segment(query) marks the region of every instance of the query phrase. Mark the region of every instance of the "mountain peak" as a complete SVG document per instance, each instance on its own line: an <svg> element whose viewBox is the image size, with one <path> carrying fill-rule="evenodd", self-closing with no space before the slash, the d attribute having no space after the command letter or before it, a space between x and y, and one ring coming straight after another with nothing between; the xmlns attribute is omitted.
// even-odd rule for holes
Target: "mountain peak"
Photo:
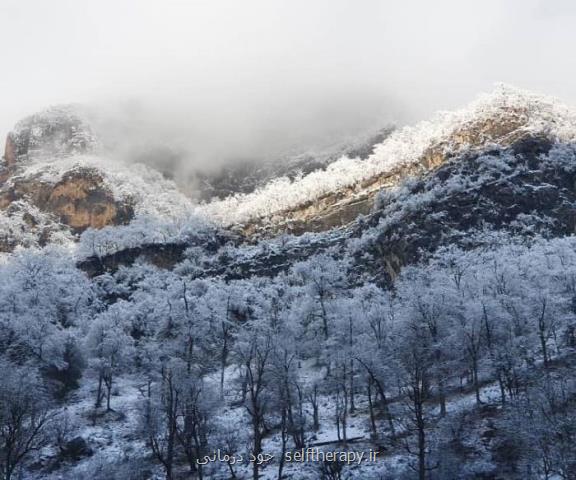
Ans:
<svg viewBox="0 0 576 480"><path fill-rule="evenodd" d="M87 153L91 153L97 150L98 143L88 123L83 117L78 106L74 105L51 106L45 110L27 117L18 122L14 128L7 136L4 159L6 167L11 168L21 161L29 161L40 158L57 157Z"/></svg>
<svg viewBox="0 0 576 480"><path fill-rule="evenodd" d="M526 132L544 134L566 141L573 140L576 135L576 110L566 105L554 97L535 93L506 84L501 83L496 85L492 92L482 94L467 106L454 112L440 114L438 120L445 122L456 132L463 129L489 120L493 124L504 124L512 122L516 125L516 130L521 129Z"/></svg>

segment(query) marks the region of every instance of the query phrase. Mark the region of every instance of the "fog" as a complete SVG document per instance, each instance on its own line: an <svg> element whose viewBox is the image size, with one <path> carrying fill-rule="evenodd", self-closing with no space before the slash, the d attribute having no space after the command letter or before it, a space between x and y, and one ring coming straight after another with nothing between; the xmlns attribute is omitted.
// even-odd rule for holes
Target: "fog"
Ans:
<svg viewBox="0 0 576 480"><path fill-rule="evenodd" d="M266 158L287 151L328 143L394 122L400 124L425 118L438 109L449 109L473 99L479 92L490 90L495 82L504 82L548 94L576 104L572 47L576 42L576 6L569 0L440 0L436 2L372 0L164 0L0 0L0 50L2 54L0 133L3 137L20 117L55 103L82 103L97 117L97 128L120 153L129 157L151 145L168 145L185 164L209 166L237 158Z"/></svg>

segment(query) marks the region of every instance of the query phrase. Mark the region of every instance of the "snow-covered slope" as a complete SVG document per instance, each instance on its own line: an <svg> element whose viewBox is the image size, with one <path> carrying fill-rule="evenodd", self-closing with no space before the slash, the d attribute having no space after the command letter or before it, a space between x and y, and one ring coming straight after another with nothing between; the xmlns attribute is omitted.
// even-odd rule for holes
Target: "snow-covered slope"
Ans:
<svg viewBox="0 0 576 480"><path fill-rule="evenodd" d="M345 156L332 163L324 170L319 170L291 180L287 177L277 178L264 187L250 194L239 194L201 207L202 211L228 225L238 223L258 221L265 224L275 215L282 217L304 205L320 200L325 196L362 184L404 168L436 165L446 158L473 147L487 147L491 144L509 144L513 139L526 134L545 134L560 141L569 142L576 138L576 112L550 97L541 96L500 84L493 93L483 95L464 109L453 112L441 112L430 120L397 130L374 148L374 152L365 160ZM355 189L354 194L361 193Z"/></svg>
<svg viewBox="0 0 576 480"><path fill-rule="evenodd" d="M94 135L79 106L52 107L20 121L8 136L0 176L0 218L5 227L5 237L1 250L8 251L21 244L41 246L46 243L60 241L47 232L69 230L73 233L80 233L88 228L102 228L108 225L121 225L143 216L156 218L159 224L190 217L193 209L192 202L176 188L175 184L151 168L138 164L129 165L112 158ZM20 234L21 217L25 214L29 230L25 236Z"/></svg>
<svg viewBox="0 0 576 480"><path fill-rule="evenodd" d="M45 155L24 148L7 167L8 175L1 190L10 224L2 223L5 232L21 237L20 248L0 264L0 348L0 426L12 425L15 418L1 412L22 411L27 426L41 419L32 447L15 467L24 480L150 480L190 478L399 479L419 478L429 480L575 478L576 240L576 154L573 113L553 100L503 87L464 110L392 134L366 160L345 158L294 181L277 180L261 191L237 198L247 209L230 210L227 221L220 213L226 201L198 208L153 170L111 162L98 146L83 151L60 148ZM313 219L330 211L338 214L328 231L247 239L197 217L195 211L230 224L278 207L299 214L303 231L315 229ZM324 452L380 452L379 458L358 462L294 461L293 453L308 447ZM244 457L236 463L204 460L215 451ZM86 216L100 227L70 232ZM261 226L282 221L282 214L259 219ZM267 195L276 188L278 204L266 205ZM366 207L371 214L356 219L348 215ZM131 213L118 223L118 212Z"/></svg>
<svg viewBox="0 0 576 480"><path fill-rule="evenodd" d="M344 155L335 160L333 152L305 158L295 156L284 166L266 165L231 171L232 177L218 180L209 187L221 192L236 188L240 190L224 199L198 205L179 190L175 183L152 168L141 164L128 164L114 157L95 137L81 109L73 106L52 108L19 122L7 139L0 189L0 214L9 231L17 232L21 221L6 207L20 201L18 211L22 212L27 204L51 218L54 224L69 225L76 234L90 227L95 228L128 223L140 216L155 218L160 222L182 222L192 217L230 227L240 226L244 234L266 234L317 232L348 224L361 215L370 214L379 191L393 189L407 177L420 176L470 149L485 150L494 145L509 145L526 136L544 135L554 142L570 143L576 138L576 113L553 98L541 96L500 84L494 92L482 95L468 106L455 112L441 112L429 120L366 140L365 147L359 149L358 144L340 147ZM242 193L267 179L271 180L250 193ZM44 234L35 226L38 239ZM19 243L15 237L5 244ZM376 137L381 142L373 146Z"/></svg>
<svg viewBox="0 0 576 480"><path fill-rule="evenodd" d="M230 161L215 171L197 172L192 172L193 197L199 201L208 203L239 194L249 194L265 187L270 182L278 178L286 177L292 180L315 172L324 170L332 163L343 157L366 159L372 154L375 146L379 144L394 131L394 127L390 126L371 132L365 132L346 138L313 148L294 148L287 152L262 160L256 160Z"/></svg>

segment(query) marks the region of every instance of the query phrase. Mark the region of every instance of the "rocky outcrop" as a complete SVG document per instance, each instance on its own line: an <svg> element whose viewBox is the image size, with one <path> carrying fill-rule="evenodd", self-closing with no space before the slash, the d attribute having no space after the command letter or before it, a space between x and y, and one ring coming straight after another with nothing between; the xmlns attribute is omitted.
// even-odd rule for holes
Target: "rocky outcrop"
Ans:
<svg viewBox="0 0 576 480"><path fill-rule="evenodd" d="M478 149L493 144L504 146L510 145L527 134L524 129L530 119L530 113L527 108L514 107L502 110L496 116L477 119L453 131L449 137L430 146L422 156L421 163L427 169L432 169L442 164L447 159L461 152L464 148Z"/></svg>
<svg viewBox="0 0 576 480"><path fill-rule="evenodd" d="M86 272L87 276L93 277L108 273L116 272L122 266L131 266L137 259L161 268L170 269L183 260L185 251L191 245L182 243L167 243L165 244L157 244L143 245L136 247L126 249L107 255L101 257L97 256L91 256L79 262L77 267Z"/></svg>
<svg viewBox="0 0 576 480"><path fill-rule="evenodd" d="M360 215L368 215L372 211L376 197L381 190L395 187L408 177L418 177L436 169L450 159L467 151L478 151L493 145L508 146L528 135L524 128L528 123L530 116L528 109L519 108L501 109L497 115L476 119L457 128L446 138L437 141L424 151L418 161L408 165L401 165L387 172L351 186L327 194L294 208L280 212L269 217L253 221L242 226L242 233L249 236L272 236L283 233L299 235L308 232L321 232L346 225L355 220Z"/></svg>
<svg viewBox="0 0 576 480"><path fill-rule="evenodd" d="M59 182L55 184L49 195L45 204L45 208L57 215L62 223L70 226L73 230L81 231L87 228L101 228L108 225L127 224L133 217L134 213L131 205L116 201L113 195L104 185L103 178L97 170L82 169L67 173Z"/></svg>
<svg viewBox="0 0 576 480"><path fill-rule="evenodd" d="M15 169L18 156L17 151L17 147L11 135L9 134L6 139L4 155L2 164L0 166L0 184L6 181Z"/></svg>
<svg viewBox="0 0 576 480"><path fill-rule="evenodd" d="M46 182L37 177L14 177L0 189L0 209L5 209L15 201L27 201L42 211L52 214L56 220L70 227L72 231L78 233L88 228L101 228L108 225L115 225L126 224L133 218L134 212L132 206L124 202L117 201L106 186L101 174L96 169L88 168L78 168L65 174L60 180L55 183Z"/></svg>
<svg viewBox="0 0 576 480"><path fill-rule="evenodd" d="M225 245L238 245L245 240L225 230L215 229L209 229L205 231L198 230L185 241L158 243L144 243L134 247L126 248L103 255L93 254L79 261L78 267L92 277L98 276L107 273L113 273L123 266L132 266L137 260L165 269L170 269L187 258L186 251L191 248L200 248L205 254L214 255ZM224 270L214 274L223 274Z"/></svg>
<svg viewBox="0 0 576 480"><path fill-rule="evenodd" d="M51 107L44 111L30 116L18 122L13 131L8 134L5 148L4 161L5 167L12 168L23 162L36 158L59 157L68 155L83 154L93 152L97 147L98 143L90 127L73 106Z"/></svg>
<svg viewBox="0 0 576 480"><path fill-rule="evenodd" d="M10 216L10 207L14 204L27 204L52 218L54 222L65 225L74 233L79 233L88 228L101 228L108 225L118 225L128 223L134 215L133 207L129 203L117 200L107 186L102 173L91 167L77 167L63 174L57 179L47 180L43 177L41 169L30 174L27 168L40 160L49 166L52 161L60 160L64 157L94 152L98 144L88 125L72 107L56 107L31 116L19 122L7 138L0 173L0 209Z"/></svg>
<svg viewBox="0 0 576 480"><path fill-rule="evenodd" d="M4 157L5 165L8 169L12 168L16 165L16 161L18 156L17 147L12 136L9 134L6 139Z"/></svg>
<svg viewBox="0 0 576 480"><path fill-rule="evenodd" d="M379 201L373 214L363 222L358 223L352 236L370 238L358 252L358 260L384 283L391 282L403 266L415 263L444 245L458 245L464 248L475 247L483 231L516 233L528 237L533 235L554 236L572 235L576 230L576 165L568 161L576 155L576 146L557 144L551 139L539 136L525 136L508 147L495 147L489 150L469 152L448 161L437 169L407 185L401 193ZM549 154L553 148L563 150L562 161Z"/></svg>
<svg viewBox="0 0 576 480"><path fill-rule="evenodd" d="M20 201L16 201L11 203L8 207L0 212L0 252L11 252L17 247L43 247L50 243L56 244L65 243L71 241L72 239L68 228L57 221L52 215L44 213L26 202Z"/></svg>
<svg viewBox="0 0 576 480"><path fill-rule="evenodd" d="M346 225L353 221L360 215L365 215L371 213L376 195L384 188L390 188L395 186L404 178L422 173L424 170L420 164L398 169L390 173L373 178L366 181L325 195L291 210L285 211L268 218L248 224L242 227L242 234L249 236L272 236L283 233L298 235L308 232L321 232Z"/></svg>

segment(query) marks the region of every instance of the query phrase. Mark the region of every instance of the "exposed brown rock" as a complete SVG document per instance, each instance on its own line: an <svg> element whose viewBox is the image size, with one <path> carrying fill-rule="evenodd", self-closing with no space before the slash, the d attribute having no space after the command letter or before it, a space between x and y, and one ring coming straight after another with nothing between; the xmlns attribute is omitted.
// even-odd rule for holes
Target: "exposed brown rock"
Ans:
<svg viewBox="0 0 576 480"><path fill-rule="evenodd" d="M49 210L60 216L60 220L75 230L83 230L87 228L101 228L108 225L115 225L127 223L134 215L131 207L116 201L112 195L103 185L103 178L94 171L89 172L85 170L81 172L70 172L58 183L54 187L49 196L46 205Z"/></svg>
<svg viewBox="0 0 576 480"><path fill-rule="evenodd" d="M308 232L319 232L350 223L360 215L367 215L372 209L376 195L381 189L392 187L398 184L402 178L420 173L424 170L421 165L412 165L407 167L402 167L390 173L369 179L363 182L325 195L315 200L306 203L297 208L277 214L267 219L249 224L244 227L242 233L248 236L266 234L274 235L283 232L298 235Z"/></svg>
<svg viewBox="0 0 576 480"><path fill-rule="evenodd" d="M299 206L247 224L242 229L242 233L249 236L260 235L275 235L279 233L290 233L298 235L308 232L321 232L350 223L360 215L365 215L371 212L377 194L383 189L393 187L409 176L418 176L438 168L455 155L463 151L481 148L491 144L510 145L524 137L526 133L522 127L528 122L528 113L524 110L511 108L500 112L499 116L479 119L469 123L455 131L444 141L435 144L425 151L419 161L409 166L401 166L389 172L371 178L362 182L322 196Z"/></svg>
<svg viewBox="0 0 576 480"><path fill-rule="evenodd" d="M90 152L95 148L96 142L88 125L70 107L55 107L22 120L6 138L3 161L0 167L0 209L6 210L15 202L21 200L34 206L42 212L51 214L56 221L68 226L74 232L80 232L90 227L95 228L126 223L133 217L133 211L130 205L116 200L105 184L101 174L97 170L90 168L76 169L65 174L62 179L55 184L41 180L39 176L24 176L25 166L37 158L47 159Z"/></svg>
<svg viewBox="0 0 576 480"><path fill-rule="evenodd" d="M8 134L6 139L5 148L2 164L0 166L0 184L5 182L9 177L12 173L15 167L17 158L17 148L15 144L11 134Z"/></svg>
<svg viewBox="0 0 576 480"><path fill-rule="evenodd" d="M446 160L447 152L463 149L461 147L476 148L492 143L503 145L510 145L521 138L524 134L522 127L527 123L528 119L527 112L519 109L508 109L500 117L479 119L453 132L449 139L431 146L424 154L421 161L425 168L432 169L442 164Z"/></svg>
<svg viewBox="0 0 576 480"><path fill-rule="evenodd" d="M13 167L16 163L17 155L16 150L16 146L12 137L9 133L6 139L4 157L4 162L7 167Z"/></svg>
<svg viewBox="0 0 576 480"><path fill-rule="evenodd" d="M116 225L128 223L132 218L134 213L131 205L116 200L104 184L103 178L96 169L83 168L68 172L60 181L55 184L44 182L37 178L13 178L9 187L0 192L0 209L5 209L13 202L17 200L27 200L42 211L53 214L62 223L69 226L74 232L80 232L88 228L101 228L108 225Z"/></svg>

